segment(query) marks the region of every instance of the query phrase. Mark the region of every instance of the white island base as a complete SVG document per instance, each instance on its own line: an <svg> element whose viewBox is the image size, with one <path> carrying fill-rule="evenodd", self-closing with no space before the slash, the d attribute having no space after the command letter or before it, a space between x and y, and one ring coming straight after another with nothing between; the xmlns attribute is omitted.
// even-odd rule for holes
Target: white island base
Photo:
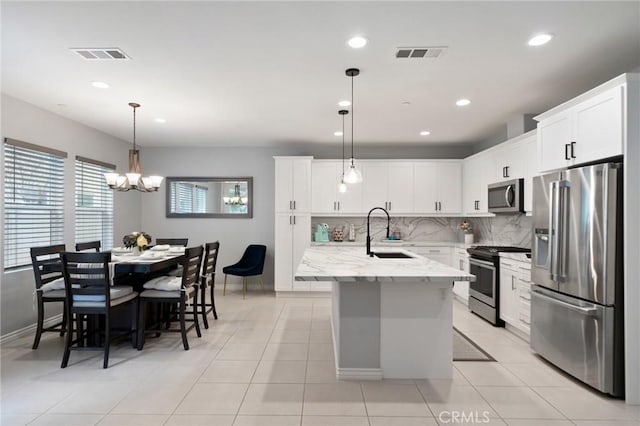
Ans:
<svg viewBox="0 0 640 426"><path fill-rule="evenodd" d="M341 379L418 379L422 378L447 379L452 378L452 280L431 280L428 284L423 281L388 280L369 282L355 281L349 282L339 281L333 283L332 323L337 377Z"/></svg>

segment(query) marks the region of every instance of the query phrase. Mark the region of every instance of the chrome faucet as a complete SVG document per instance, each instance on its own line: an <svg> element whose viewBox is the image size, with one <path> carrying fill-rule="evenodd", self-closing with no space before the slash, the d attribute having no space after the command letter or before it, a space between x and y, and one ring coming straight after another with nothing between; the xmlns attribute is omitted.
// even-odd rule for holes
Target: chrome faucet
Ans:
<svg viewBox="0 0 640 426"><path fill-rule="evenodd" d="M378 209L384 211L387 217L387 224L386 235L387 239L389 238L390 224L390 216L387 210L381 207L373 207L369 212L367 216L367 225L366 248L366 254L373 258L374 254L371 250L370 224L370 216L373 211Z"/></svg>

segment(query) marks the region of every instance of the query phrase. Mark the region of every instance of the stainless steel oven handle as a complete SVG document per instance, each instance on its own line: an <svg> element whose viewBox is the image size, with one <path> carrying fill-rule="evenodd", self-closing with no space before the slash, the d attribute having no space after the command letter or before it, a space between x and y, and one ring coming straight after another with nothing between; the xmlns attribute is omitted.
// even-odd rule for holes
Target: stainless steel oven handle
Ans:
<svg viewBox="0 0 640 426"><path fill-rule="evenodd" d="M511 191L513 190L513 185L508 185L506 189L505 190L505 202L507 206L508 207L512 207L512 203L509 196Z"/></svg>
<svg viewBox="0 0 640 426"><path fill-rule="evenodd" d="M481 267L487 267L493 270L495 270L495 267L493 263L486 261L481 260L474 258L470 258L469 261L470 264L474 264Z"/></svg>
<svg viewBox="0 0 640 426"><path fill-rule="evenodd" d="M560 305L566 308L580 313L587 316L595 316L599 310L596 308L586 308L574 305L570 303L551 297L539 292L532 290L531 294L534 298L538 297L552 303Z"/></svg>

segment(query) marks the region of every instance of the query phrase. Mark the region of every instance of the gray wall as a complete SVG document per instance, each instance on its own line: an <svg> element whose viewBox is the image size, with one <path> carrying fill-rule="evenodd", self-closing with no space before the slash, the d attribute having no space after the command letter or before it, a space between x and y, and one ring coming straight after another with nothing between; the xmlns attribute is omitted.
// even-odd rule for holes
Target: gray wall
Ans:
<svg viewBox="0 0 640 426"><path fill-rule="evenodd" d="M78 123L38 108L32 105L3 94L1 114L1 136L49 147L67 152L68 157L65 163L65 185L68 190L65 197L65 242L69 250L74 247L74 168L75 156L79 155L107 162L116 165L118 171L123 172L128 168L128 151L130 144ZM5 273L3 265L0 283L0 336L35 323L37 313L33 310L32 295L34 288L34 281L31 267ZM115 200L115 222L114 235L117 240L126 233L140 228L140 195L133 193L117 193ZM4 244L0 244L0 266L4 258ZM49 316L61 312L50 309L45 313ZM4 188L0 187L0 200L4 199ZM4 241L3 226L0 230L0 240ZM0 164L4 163L3 153L0 149ZM0 212L4 218L4 205ZM161 197L159 193L150 196ZM115 245L121 245L118 240Z"/></svg>

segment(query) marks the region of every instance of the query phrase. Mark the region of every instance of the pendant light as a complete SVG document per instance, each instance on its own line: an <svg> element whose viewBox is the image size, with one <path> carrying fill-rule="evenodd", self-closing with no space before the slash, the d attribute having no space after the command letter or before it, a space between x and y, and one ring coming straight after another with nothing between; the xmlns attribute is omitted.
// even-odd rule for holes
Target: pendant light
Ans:
<svg viewBox="0 0 640 426"><path fill-rule="evenodd" d="M359 75L360 71L356 68L348 68L345 73L351 78L351 122L351 156L350 161L349 168L347 172L344 177L344 181L349 184L358 183L362 182L362 174L358 169L355 164L354 145L354 134L353 130L354 116L354 108L353 85L353 78Z"/></svg>
<svg viewBox="0 0 640 426"><path fill-rule="evenodd" d="M342 116L342 167L341 180L337 190L341 193L347 193L347 186L345 182L345 140L344 136L345 126L345 115L348 114L348 110L339 110L338 114Z"/></svg>
<svg viewBox="0 0 640 426"><path fill-rule="evenodd" d="M125 192L133 189L142 192L152 192L157 191L164 177L154 175L146 177L141 176L141 168L140 164L139 151L136 147L136 108L140 107L140 104L132 102L127 105L133 108L133 149L129 149L129 172L123 176L116 173L106 173L104 174L107 185L112 189L119 191Z"/></svg>

